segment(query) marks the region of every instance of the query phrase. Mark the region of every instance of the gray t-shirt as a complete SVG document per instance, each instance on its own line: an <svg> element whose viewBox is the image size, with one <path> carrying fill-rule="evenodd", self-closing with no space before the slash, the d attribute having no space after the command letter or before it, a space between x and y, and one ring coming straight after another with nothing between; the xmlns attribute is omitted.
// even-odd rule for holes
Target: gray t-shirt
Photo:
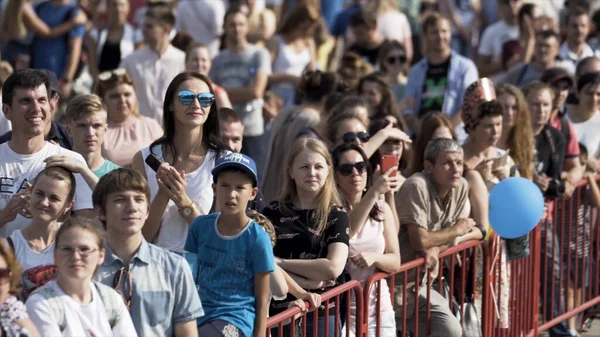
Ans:
<svg viewBox="0 0 600 337"><path fill-rule="evenodd" d="M226 89L234 89L250 87L255 79L256 74L260 72L267 75L271 75L271 62L269 52L264 48L252 45L249 45L244 51L238 54L233 54L230 50L226 49L220 52L213 60L212 67L209 76L214 83ZM244 122L244 136L261 136L264 132L264 122L262 113L263 103L262 98L259 98L233 106L234 110L241 116Z"/></svg>
<svg viewBox="0 0 600 337"><path fill-rule="evenodd" d="M505 84L511 84L520 87L525 85L534 81L540 80L545 70L540 70L533 65L529 63L521 63L508 70L501 78L494 81L496 85ZM561 61L557 61L555 64L555 67L560 67L564 69L569 73L573 75L574 71L573 67Z"/></svg>

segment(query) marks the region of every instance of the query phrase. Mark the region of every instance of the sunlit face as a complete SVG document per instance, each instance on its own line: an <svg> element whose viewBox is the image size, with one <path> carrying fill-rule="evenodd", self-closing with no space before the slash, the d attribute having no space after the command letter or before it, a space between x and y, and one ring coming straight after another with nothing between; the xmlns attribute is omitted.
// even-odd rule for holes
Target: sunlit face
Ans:
<svg viewBox="0 0 600 337"><path fill-rule="evenodd" d="M425 32L425 36L428 49L437 54L447 53L450 49L451 33L451 29L449 21L445 20L440 20L438 23L431 27Z"/></svg>
<svg viewBox="0 0 600 337"><path fill-rule="evenodd" d="M503 116L491 116L482 118L472 131L470 135L476 143L480 144L484 144L488 146L495 146L498 142L501 135L502 131Z"/></svg>
<svg viewBox="0 0 600 337"><path fill-rule="evenodd" d="M98 245L98 241L96 235L85 229L75 227L68 230L61 235L54 252L55 262L60 272L60 277L84 281L87 281L92 278L97 267L103 263L105 254L104 248Z"/></svg>
<svg viewBox="0 0 600 337"><path fill-rule="evenodd" d="M69 122L68 130L73 139L74 150L80 154L89 153L95 153L101 150L107 129L107 113L103 111L97 113L85 115L78 120Z"/></svg>
<svg viewBox="0 0 600 337"><path fill-rule="evenodd" d="M243 139L244 127L243 123L237 122L230 123L228 122L221 122L221 138L226 148L233 152L241 152Z"/></svg>
<svg viewBox="0 0 600 337"><path fill-rule="evenodd" d="M142 26L142 30L144 43L151 45L154 45L160 41L167 39L170 32L167 27L160 24L158 20L145 16L144 18L144 22Z"/></svg>
<svg viewBox="0 0 600 337"><path fill-rule="evenodd" d="M36 88L30 89L15 88L13 91L12 104L2 104L3 111L7 119L11 121L13 133L17 133L34 137L44 134L47 123L51 123L51 109L45 85L42 85Z"/></svg>
<svg viewBox="0 0 600 337"><path fill-rule="evenodd" d="M431 139L432 140L440 138L447 139L453 139L453 138L451 130L444 126L439 126L434 132Z"/></svg>
<svg viewBox="0 0 600 337"><path fill-rule="evenodd" d="M197 97L195 97L191 105L185 105L180 102L176 94L183 90L188 90L194 93L196 96L201 93L210 93L210 89L207 83L197 78L192 78L181 83L175 93L175 96L172 105L174 113L175 121L180 123L180 124L192 126L199 126L204 124L210 112L210 107L202 107L199 102Z"/></svg>
<svg viewBox="0 0 600 337"><path fill-rule="evenodd" d="M358 133L367 131L365 126L360 120L352 118L354 119L348 119L344 120L338 124L337 131L335 136L335 140L334 147L336 147L344 143L344 135L350 133L358 134ZM358 136L353 142L361 147L364 144Z"/></svg>
<svg viewBox="0 0 600 337"><path fill-rule="evenodd" d="M392 49L385 58L384 60L387 72L396 75L405 70L407 60L405 51L401 49Z"/></svg>
<svg viewBox="0 0 600 337"><path fill-rule="evenodd" d="M211 68L212 62L210 54L208 49L204 47L199 47L194 49L190 52L186 61L186 71L191 71L198 72L204 75L208 75Z"/></svg>
<svg viewBox="0 0 600 337"><path fill-rule="evenodd" d="M369 123L369 114L368 110L366 106L354 106L356 107L349 108L344 110L344 114L345 113L351 114L356 116L360 119L363 124L368 125Z"/></svg>
<svg viewBox="0 0 600 337"><path fill-rule="evenodd" d="M544 39L542 38L536 38L534 53L536 61L540 62L541 64L548 65L555 61L557 56L559 52L559 43L556 37L552 36Z"/></svg>
<svg viewBox="0 0 600 337"><path fill-rule="evenodd" d="M437 186L443 189L450 189L458 186L463 173L464 166L463 159L463 154L460 152L442 152L438 154L434 164L428 161L425 161L425 171L432 176L434 181Z"/></svg>
<svg viewBox="0 0 600 337"><path fill-rule="evenodd" d="M258 192L258 189L252 185L252 181L249 176L243 173L234 171L225 171L218 174L217 182L213 187L216 199L216 203L223 214L233 215L245 212L247 203L255 198Z"/></svg>
<svg viewBox="0 0 600 337"><path fill-rule="evenodd" d="M98 205L95 209L99 219L105 222L108 235L118 235L122 237L129 237L134 235L140 233L149 213L149 202L144 193L133 190L122 191L111 193L107 196L105 208L103 211Z"/></svg>
<svg viewBox="0 0 600 337"><path fill-rule="evenodd" d="M588 15L580 15L574 16L569 18L569 22L567 28L567 40L579 43L584 43L586 40L590 31L590 19Z"/></svg>
<svg viewBox="0 0 600 337"><path fill-rule="evenodd" d="M248 28L248 24L247 17L243 14L238 12L228 16L225 22L224 30L226 35L229 40L234 42L243 41L247 40Z"/></svg>
<svg viewBox="0 0 600 337"><path fill-rule="evenodd" d="M404 145L402 141L395 139L388 139L379 147L378 151L380 155L393 155L397 157L397 158L401 158L404 149Z"/></svg>
<svg viewBox="0 0 600 337"><path fill-rule="evenodd" d="M580 106L584 108L585 111L596 111L600 110L600 84L592 85L594 84L588 84L582 88L582 90L578 93L579 101Z"/></svg>
<svg viewBox="0 0 600 337"><path fill-rule="evenodd" d="M68 200L71 187L69 181L55 179L45 175L41 175L36 180L32 188L30 203L30 211L34 220L43 223L50 223L57 220L71 209L73 202Z"/></svg>
<svg viewBox="0 0 600 337"><path fill-rule="evenodd" d="M381 104L383 97L381 90L378 83L369 81L364 81L360 89L360 96L365 100L372 110L373 110Z"/></svg>
<svg viewBox="0 0 600 337"><path fill-rule="evenodd" d="M553 100L552 95L549 90L538 90L536 91L531 91L526 97L530 112L531 116L531 121L534 132L535 131L541 130L542 127L547 124L550 118L552 110L552 106Z"/></svg>
<svg viewBox="0 0 600 337"><path fill-rule="evenodd" d="M346 176L342 174L336 169L335 177L339 187L345 196L349 196L362 193L366 187L367 181L367 170L360 172L354 167L351 174ZM366 163L365 159L358 151L351 150L343 153L340 157L338 167L342 165L351 165L353 166L357 163Z"/></svg>
<svg viewBox="0 0 600 337"><path fill-rule="evenodd" d="M503 109L503 127L509 130L515 125L518 112L517 98L512 95L508 94L503 94L498 97L498 102L502 105Z"/></svg>
<svg viewBox="0 0 600 337"><path fill-rule="evenodd" d="M129 1L125 0L110 0L107 4L108 8L108 12L109 20L114 20L120 24L124 24L127 20L128 15L130 10Z"/></svg>
<svg viewBox="0 0 600 337"><path fill-rule="evenodd" d="M104 102L106 103L108 115L108 119L115 122L123 122L136 111L137 103L137 98L133 86L126 84L121 84L111 89L106 92L103 98Z"/></svg>
<svg viewBox="0 0 600 337"><path fill-rule="evenodd" d="M570 88L571 87L569 82L564 80L556 83L552 84L552 88L554 92L554 96L553 107L555 110L560 108L565 104L569 94Z"/></svg>
<svg viewBox="0 0 600 337"><path fill-rule="evenodd" d="M297 190L310 194L317 194L324 186L330 172L330 168L325 158L320 154L309 149L305 149L294 158L294 159L288 173L295 184Z"/></svg>

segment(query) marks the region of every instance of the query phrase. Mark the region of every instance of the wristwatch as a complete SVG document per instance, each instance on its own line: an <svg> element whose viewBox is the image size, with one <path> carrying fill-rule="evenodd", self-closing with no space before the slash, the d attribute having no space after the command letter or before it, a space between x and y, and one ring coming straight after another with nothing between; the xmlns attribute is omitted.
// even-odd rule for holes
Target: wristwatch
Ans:
<svg viewBox="0 0 600 337"><path fill-rule="evenodd" d="M193 214L194 210L194 203L192 200L191 203L187 206L183 207L179 209L180 214L184 216L185 217L187 217Z"/></svg>

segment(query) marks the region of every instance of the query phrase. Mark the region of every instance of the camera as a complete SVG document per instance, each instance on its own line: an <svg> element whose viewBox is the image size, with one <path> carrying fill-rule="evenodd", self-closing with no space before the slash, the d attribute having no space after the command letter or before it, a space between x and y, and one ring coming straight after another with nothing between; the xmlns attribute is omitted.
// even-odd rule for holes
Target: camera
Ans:
<svg viewBox="0 0 600 337"><path fill-rule="evenodd" d="M548 199L553 200L557 199L561 197L565 194L565 185L561 180L557 179L554 179L550 181L548 188L545 194L545 195Z"/></svg>

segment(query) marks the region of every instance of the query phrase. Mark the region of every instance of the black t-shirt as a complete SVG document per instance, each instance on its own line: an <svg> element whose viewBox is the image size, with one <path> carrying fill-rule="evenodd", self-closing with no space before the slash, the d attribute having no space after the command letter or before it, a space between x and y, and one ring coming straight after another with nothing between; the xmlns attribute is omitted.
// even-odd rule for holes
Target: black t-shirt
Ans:
<svg viewBox="0 0 600 337"><path fill-rule="evenodd" d="M552 178L556 176L560 177L564 162L566 141L562 132L550 126L546 125L539 134L535 136L537 157L534 161L534 171L539 174L544 173L549 177ZM558 156L558 167L552 158L552 153L546 130L548 130L551 137L552 137L557 156Z"/></svg>
<svg viewBox="0 0 600 337"><path fill-rule="evenodd" d="M357 54L370 63L371 65L376 66L378 65L378 58L379 52L385 41L384 42L377 46L371 49L360 46L356 44L352 45L348 50L348 51L353 52Z"/></svg>
<svg viewBox="0 0 600 337"><path fill-rule="evenodd" d="M339 242L349 245L349 219L348 214L342 207L334 206L332 207L327 219L327 225L324 231L321 235L317 236L313 210L299 210L290 205L287 206L292 212L291 214L283 213L280 209L278 202L273 202L263 209L263 214L273 223L275 230L277 239L274 249L274 255L284 259L313 259L326 258L328 254L328 245ZM270 312L271 316L287 309L288 303L296 299L290 293L284 301L271 301ZM311 292L321 293L331 288L326 288L319 290L311 290Z"/></svg>
<svg viewBox="0 0 600 337"><path fill-rule="evenodd" d="M430 112L438 112L442 111L445 90L448 82L448 73L450 65L450 57L446 61L440 64L436 64L428 63L428 69L424 84L422 89L423 93L421 101L421 108L419 116L423 116Z"/></svg>

